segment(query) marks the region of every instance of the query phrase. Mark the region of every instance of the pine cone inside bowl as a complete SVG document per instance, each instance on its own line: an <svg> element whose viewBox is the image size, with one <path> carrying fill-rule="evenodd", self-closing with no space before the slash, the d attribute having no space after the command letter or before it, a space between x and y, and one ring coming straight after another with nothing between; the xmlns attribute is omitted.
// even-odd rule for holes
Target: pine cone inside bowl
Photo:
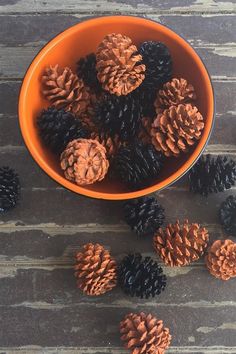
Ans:
<svg viewBox="0 0 236 354"><path fill-rule="evenodd" d="M164 112L158 114L152 125L151 133L152 139L152 143L158 151L162 151L167 157L172 156L178 156L182 152L187 152L189 147L193 145L201 137L202 131L204 127L204 122L203 118L201 114L196 107L189 104L185 105L181 104L177 106L172 106L168 109L164 110Z"/></svg>
<svg viewBox="0 0 236 354"><path fill-rule="evenodd" d="M96 140L88 139L78 139L70 142L64 151L61 155L61 167L64 172L65 176L68 180L72 181L79 185L85 185L94 183L103 179L108 171L109 163L106 157L106 151L104 147Z"/></svg>
<svg viewBox="0 0 236 354"><path fill-rule="evenodd" d="M159 90L155 103L156 108L157 107L169 107L174 105L174 106L185 103L193 102L196 98L196 94L193 86L187 82L188 81L182 78L178 79L179 78L173 78L171 81L167 82L163 85L163 88Z"/></svg>
<svg viewBox="0 0 236 354"><path fill-rule="evenodd" d="M97 62L96 68L98 73L98 78L104 89L112 94L121 95L126 95L137 88L142 82L145 76L145 65L140 63L142 59L141 55L137 53L137 47L134 45L129 37L119 34L114 34L114 33L106 36L100 44L97 50L96 56Z"/></svg>
<svg viewBox="0 0 236 354"><path fill-rule="evenodd" d="M196 223L190 224L186 219L182 225L178 222L178 219L175 224L170 224L164 229L160 228L157 232L153 239L154 245L155 250L160 256L165 264L171 266L184 266L189 264L194 261L198 260L201 255L203 254L206 247L209 239L209 235L207 230Z"/></svg>
<svg viewBox="0 0 236 354"><path fill-rule="evenodd" d="M43 86L42 92L44 96L48 99L55 108L60 109L64 109L73 113L77 115L83 114L86 110L90 100L89 95L89 91L82 80L77 77L68 67L62 68L58 65L47 67L44 73L42 78Z"/></svg>
<svg viewBox="0 0 236 354"><path fill-rule="evenodd" d="M82 291L88 295L101 295L111 290L116 286L117 282L117 268L116 263L111 257L109 252L104 247L99 244L88 243L82 247L81 251L76 254L75 275L77 279L77 285Z"/></svg>
<svg viewBox="0 0 236 354"><path fill-rule="evenodd" d="M125 348L130 349L132 354L164 354L165 350L170 346L171 336L168 328L164 327L163 322L152 315L141 312L137 314L132 313L128 314L120 324L121 339L125 344Z"/></svg>
<svg viewBox="0 0 236 354"><path fill-rule="evenodd" d="M216 240L210 248L206 257L206 263L207 267L211 274L217 278L224 280L228 280L231 278L236 277L236 243L228 239L229 240Z"/></svg>

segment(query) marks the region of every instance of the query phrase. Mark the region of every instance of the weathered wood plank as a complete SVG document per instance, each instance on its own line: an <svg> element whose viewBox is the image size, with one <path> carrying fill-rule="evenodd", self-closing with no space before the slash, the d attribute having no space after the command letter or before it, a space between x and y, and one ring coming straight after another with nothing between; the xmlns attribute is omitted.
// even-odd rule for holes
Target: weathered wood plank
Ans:
<svg viewBox="0 0 236 354"><path fill-rule="evenodd" d="M38 47L0 47L0 78L5 79L11 78L12 79L19 79L23 78L26 71L28 67L32 60L42 47L36 46ZM195 48L198 53L204 61L208 69L210 74L214 76L219 75L226 77L230 77L235 75L235 60L236 46L231 46L223 45L216 48L214 46L207 47L195 46Z"/></svg>
<svg viewBox="0 0 236 354"><path fill-rule="evenodd" d="M45 14L43 15L21 15L17 16L7 15L1 17L0 26L0 42L2 46L7 46L11 47L18 46L28 46L43 45L53 37L65 29L86 19L90 16L85 14L68 15L60 14ZM236 25L236 17L231 15L219 15L210 17L183 15L168 15L162 16L148 15L148 18L168 26L185 38L193 45L211 45L215 47L220 44L222 45L236 43L236 34L234 29Z"/></svg>
<svg viewBox="0 0 236 354"><path fill-rule="evenodd" d="M226 0L203 0L200 2L196 0L178 0L174 1L170 0L160 2L157 0L115 0L86 0L78 3L76 0L68 0L63 3L59 0L39 0L36 2L32 0L1 0L0 10L2 14L10 12L12 13L53 12L61 13L59 12L78 13L89 12L99 14L111 12L113 13L121 13L123 14L132 12L139 13L159 13L168 11L174 13L178 12L181 13L215 13L222 12L227 13L236 11L236 7L234 1Z"/></svg>
<svg viewBox="0 0 236 354"><path fill-rule="evenodd" d="M32 194L32 188L22 190L22 197L20 205L6 214L1 215L1 223L10 223L10 226L16 226L35 225L52 223L51 226L64 225L77 225L82 224L86 227L86 223L116 225L123 221L122 202L117 202L97 200L87 198L63 189L34 189ZM235 193L235 190L209 196L208 198L193 194L184 189L175 190L171 188L161 191L156 196L165 208L168 220L173 221L179 219L189 218L191 220L209 224L218 224L217 213L220 203L231 193ZM24 184L24 179L21 180Z"/></svg>
<svg viewBox="0 0 236 354"><path fill-rule="evenodd" d="M84 295L80 290L76 288L76 280L73 273L73 267L67 269L60 267L54 268L53 266L41 269L34 264L34 268L25 269L20 267L17 268L9 266L6 268L0 266L0 290L1 306L12 306L17 307L23 305L40 309L49 309L53 310L78 305L85 307L88 305L101 308L122 308L126 307L134 312L141 306L145 312L147 307L151 308L155 311L156 306L168 307L175 307L182 308L182 312L189 308L199 309L206 308L212 308L219 309L231 306L233 312L236 306L235 297L235 283L233 280L226 282L215 279L204 266L198 267L186 267L177 269L173 269L169 267L164 267L164 271L167 276L167 285L166 290L157 297L143 300L125 295L119 286L108 293L102 296L95 298ZM208 283L208 287L203 285Z"/></svg>
<svg viewBox="0 0 236 354"><path fill-rule="evenodd" d="M119 328L119 322L130 310L129 306L122 308L101 308L89 305L81 306L75 304L69 307L62 307L54 310L46 309L38 309L37 306L28 306L26 303L18 306L5 306L1 307L0 316L1 321L0 336L0 341L2 346L20 346L29 345L52 346L79 346L89 347L93 342L93 346L116 347L120 347ZM184 346L191 345L200 346L204 343L205 346L225 346L232 347L236 346L235 314L231 307L219 308L201 308L201 311L191 308L186 308L162 306L157 303L156 308L150 307L145 307L145 312L151 312L164 320L165 325L169 327L173 335L172 346ZM136 311L143 311L143 305L137 307ZM14 336L11 334L14 326Z"/></svg>

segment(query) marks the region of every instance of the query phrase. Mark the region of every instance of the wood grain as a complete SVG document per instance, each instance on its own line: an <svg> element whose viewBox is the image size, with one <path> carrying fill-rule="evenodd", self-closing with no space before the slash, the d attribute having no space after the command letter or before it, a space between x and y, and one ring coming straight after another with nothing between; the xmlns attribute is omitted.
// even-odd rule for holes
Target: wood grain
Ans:
<svg viewBox="0 0 236 354"><path fill-rule="evenodd" d="M236 11L236 6L234 1L226 0L200 0L202 1L194 0L177 0L175 1L169 0L161 2L157 0L116 0L118 1L110 0L88 0L84 1L68 0L66 2L62 2L59 0L39 0L36 2L33 0L1 0L1 4L0 9L2 13L28 13L37 12L72 13L89 13L95 13L98 15L102 13L110 13L108 12L127 14L133 13L137 14L144 13L162 13L160 12L176 13L231 13Z"/></svg>

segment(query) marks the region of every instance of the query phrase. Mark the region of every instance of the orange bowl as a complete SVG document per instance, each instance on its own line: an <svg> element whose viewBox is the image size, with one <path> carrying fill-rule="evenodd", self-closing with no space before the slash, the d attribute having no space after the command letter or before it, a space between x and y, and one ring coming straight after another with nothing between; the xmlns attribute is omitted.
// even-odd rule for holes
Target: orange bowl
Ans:
<svg viewBox="0 0 236 354"><path fill-rule="evenodd" d="M25 143L34 159L47 174L60 184L74 192L95 198L117 200L139 197L163 189L177 180L186 173L197 160L205 148L213 126L214 116L214 98L211 80L203 63L195 51L184 39L168 28L156 22L142 18L127 16L110 16L92 19L76 25L61 33L49 42L37 55L28 69L21 88L19 100L19 117L21 130ZM187 154L183 154L180 158L169 158L157 180L149 187L130 192L126 190L124 186L116 182L105 181L86 186L78 186L65 179L56 158L41 142L35 122L41 110L50 104L41 96L41 76L46 66L58 64L62 66L68 66L75 70L78 59L89 53L94 52L104 36L112 32L121 33L130 37L136 45L146 40L162 41L167 45L173 58L174 68L174 76L185 78L194 85L198 98L196 104L205 119L205 127L200 140Z"/></svg>

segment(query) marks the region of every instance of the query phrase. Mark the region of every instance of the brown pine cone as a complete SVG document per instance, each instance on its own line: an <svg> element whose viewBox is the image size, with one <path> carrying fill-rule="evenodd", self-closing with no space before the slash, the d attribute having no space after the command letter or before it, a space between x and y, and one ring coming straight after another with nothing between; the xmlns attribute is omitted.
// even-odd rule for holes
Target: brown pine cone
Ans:
<svg viewBox="0 0 236 354"><path fill-rule="evenodd" d="M107 91L118 96L122 95L126 95L137 88L141 84L145 77L144 73L146 68L144 64L140 64L142 57L141 55L137 53L137 47L134 45L129 37L114 33L106 36L100 44L97 50L96 57L97 63L96 67L98 74L97 76L103 87Z"/></svg>
<svg viewBox="0 0 236 354"><path fill-rule="evenodd" d="M215 241L208 251L206 258L206 263L207 267L211 274L217 278L224 280L228 280L231 278L236 277L236 243L228 239L226 240L219 240Z"/></svg>
<svg viewBox="0 0 236 354"><path fill-rule="evenodd" d="M137 314L131 313L127 315L123 321L121 321L120 326L121 340L125 342L125 348L130 349L132 354L163 354L170 344L171 338L169 331L169 329L163 326L163 321L158 319L152 315L141 312L142 313Z"/></svg>
<svg viewBox="0 0 236 354"><path fill-rule="evenodd" d="M95 132L91 134L91 138L97 140L106 150L107 158L109 159L113 158L116 154L121 145L122 145L118 135L115 135L112 139L111 137L107 137L106 135L101 133L101 134Z"/></svg>
<svg viewBox="0 0 236 354"><path fill-rule="evenodd" d="M155 107L169 107L173 105L177 105L190 102L196 100L196 94L193 86L187 82L188 81L182 78L178 79L177 78L173 78L172 80L164 84L162 89L159 90L155 103Z"/></svg>
<svg viewBox="0 0 236 354"><path fill-rule="evenodd" d="M79 185L86 185L94 183L103 179L108 171L109 163L106 157L106 150L98 141L90 139L76 139L69 143L64 151L61 155L61 167L64 172L65 176L68 180L72 181Z"/></svg>
<svg viewBox="0 0 236 354"><path fill-rule="evenodd" d="M189 264L194 261L198 260L203 253L207 245L209 238L208 232L205 228L201 228L199 224L195 223L190 224L186 219L181 226L178 219L175 224L170 224L164 229L160 228L157 232L153 239L154 245L155 250L160 256L165 264L171 266L184 266Z"/></svg>
<svg viewBox="0 0 236 354"><path fill-rule="evenodd" d="M111 290L116 286L117 282L117 266L115 260L112 259L108 250L104 249L104 247L99 244L88 243L82 247L82 250L76 254L75 275L77 279L77 285L82 291L88 295L101 295Z"/></svg>
<svg viewBox="0 0 236 354"><path fill-rule="evenodd" d="M56 66L51 66L46 69L42 78L43 86L42 92L45 97L58 109L64 109L72 112L77 115L79 115L85 112L89 103L89 91L81 79L79 79L68 67L62 68L58 65L54 65Z"/></svg>
<svg viewBox="0 0 236 354"><path fill-rule="evenodd" d="M143 117L142 119L142 123L138 138L145 144L150 144L152 143L151 139L152 141L151 135L152 119L148 117Z"/></svg>
<svg viewBox="0 0 236 354"><path fill-rule="evenodd" d="M181 104L177 106L171 106L169 109L165 109L163 113L158 114L152 125L151 133L152 139L152 143L158 151L162 151L166 156L178 156L182 152L186 152L189 146L193 145L195 141L199 139L202 133L204 126L203 118L201 114L196 107L189 104L185 105Z"/></svg>

